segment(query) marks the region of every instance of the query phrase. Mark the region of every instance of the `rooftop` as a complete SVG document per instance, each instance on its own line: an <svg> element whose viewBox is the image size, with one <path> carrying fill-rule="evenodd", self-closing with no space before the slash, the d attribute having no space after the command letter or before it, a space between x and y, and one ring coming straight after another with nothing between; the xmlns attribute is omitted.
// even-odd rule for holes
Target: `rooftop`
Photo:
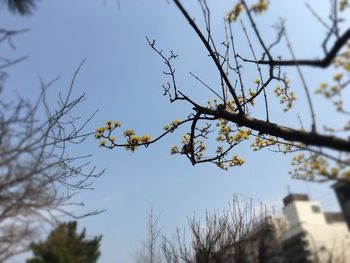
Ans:
<svg viewBox="0 0 350 263"><path fill-rule="evenodd" d="M284 206L286 206L292 202L295 201L308 201L310 200L308 195L306 194L290 194L286 196L283 200Z"/></svg>

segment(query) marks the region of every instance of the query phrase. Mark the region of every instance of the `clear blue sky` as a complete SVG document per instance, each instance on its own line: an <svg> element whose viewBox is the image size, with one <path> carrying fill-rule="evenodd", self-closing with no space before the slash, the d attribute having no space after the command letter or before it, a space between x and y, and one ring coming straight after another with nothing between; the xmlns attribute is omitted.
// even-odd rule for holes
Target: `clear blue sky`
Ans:
<svg viewBox="0 0 350 263"><path fill-rule="evenodd" d="M189 74L191 70L213 85L218 77L197 37L173 4L168 4L166 0L120 0L121 7L118 11L116 0L61 0L40 2L33 16L21 17L9 14L4 8L0 9L1 27L10 29L31 28L30 32L15 39L17 51L1 48L1 54L10 57L27 54L30 58L11 69L6 93L9 98L15 89L25 97L34 98L39 91L39 77L48 81L59 75L60 79L51 90L52 102L57 93L67 91L74 71L82 60L87 59L76 81L75 95L86 93L86 102L79 106L79 113L83 118L100 109L87 128L93 130L109 119L120 120L124 128L132 128L141 134L157 135L165 124L176 118L184 118L191 111L187 104L169 104L166 98L162 96L163 62L147 45L145 37L156 38L158 45L165 51L174 50L180 55L175 65L180 89L201 101L205 101L211 97ZM93 138L71 150L74 154L93 153L91 161L100 168L106 168L105 175L94 182L95 190L81 193L77 199L86 202L85 210L108 209L105 213L80 220L79 224L92 235L103 234L100 263L129 262L144 236L146 215L151 205L161 214L161 225L164 233L170 235L178 227L186 226L186 218L194 213L201 215L208 209L223 209L236 193L273 205L278 210L282 205L281 200L287 193L287 187L296 192L307 192L324 203L325 208L333 209L337 207L332 192L327 186L293 180L288 175L291 156L273 153L267 150L254 153L247 147L239 147L236 152L248 162L242 167L223 172L212 165L192 166L183 156L170 157L169 148L179 141L183 131L178 131L146 150L140 149L132 154L121 149L109 150L98 148L97 143ZM267 39L274 39L274 32L270 27L281 16L288 17L287 26L297 54L301 57L317 57L322 53L318 45L324 31L306 12L303 2L290 1L274 1L268 14L257 20ZM233 1L208 1L213 13L213 32L219 44L223 39L223 16L233 5ZM299 101L289 120L281 112L276 98L271 113L273 120L297 127L297 113L301 114L304 123L308 124L301 92ZM328 75L320 71L306 71L307 80L312 87L327 79ZM186 1L186 8L201 22L198 1ZM237 47L244 53L249 54L243 34L237 33ZM327 119L325 113L328 107L320 99L317 110L320 122ZM247 70L244 76L252 81L256 78L256 72ZM317 1L312 1L323 15L328 6L323 6ZM287 49L283 46L276 53L285 54ZM291 10L298 10L290 16ZM296 74L291 72L292 79ZM241 31L239 25L236 30Z"/></svg>

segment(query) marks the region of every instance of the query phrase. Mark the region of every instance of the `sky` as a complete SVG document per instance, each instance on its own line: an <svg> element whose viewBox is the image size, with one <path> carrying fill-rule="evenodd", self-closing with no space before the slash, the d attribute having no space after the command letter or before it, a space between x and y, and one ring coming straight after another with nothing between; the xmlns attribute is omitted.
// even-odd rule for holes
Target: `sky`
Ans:
<svg viewBox="0 0 350 263"><path fill-rule="evenodd" d="M85 93L86 101L79 105L76 113L86 119L97 110L86 131L93 131L97 127L104 125L107 120L120 120L123 129L132 128L140 134L149 134L154 137L162 131L162 127L176 118L183 119L192 111L185 103L170 103L162 94L161 84L167 79L162 73L165 65L146 43L146 36L157 41L157 46L165 52L173 50L179 55L175 63L178 88L202 103L213 96L188 73L193 72L212 86L217 85L217 73L196 35L174 5L164 0L120 0L120 9L116 0L87 0L40 1L33 15L24 17L8 13L4 7L0 7L1 27L11 29L29 28L30 32L21 35L14 39L16 50L5 47L0 48L1 54L13 58L23 55L30 56L27 60L9 69L10 77L2 95L10 99L17 92L27 99L35 99L40 90L40 79L47 81L60 77L50 90L50 100L54 108L58 93L66 93L77 66L86 59L76 79L73 96ZM255 153L246 145L234 150L247 161L244 166L223 171L210 164L192 166L184 156L171 156L169 151L172 145L180 142L180 137L187 130L179 130L147 149L141 148L133 154L121 149L110 150L99 148L95 139L91 137L82 144L68 149L75 155L93 154L91 163L101 169L107 169L104 175L94 181L94 190L81 192L77 197L77 201L83 201L86 205L80 212L107 209L104 213L79 220L80 229L86 228L89 235L103 235L99 263L122 262L131 262L144 237L147 214L151 206L161 215L160 222L163 233L170 235L175 232L177 226L185 228L188 218L195 214L201 216L208 210L225 208L235 194L245 199L249 198L280 210L282 206L282 199L289 191L307 193L314 199L320 201L325 209L338 210L337 202L329 185L295 180L288 175L292 156L280 154L265 150ZM319 45L325 31L307 12L303 2L289 0L282 3L274 0L267 14L256 19L265 38L272 41L275 37L275 31L271 26L282 17L286 17L288 34L299 57L318 57L322 54ZM289 115L283 114L276 98L271 104L271 118L275 121L298 128L298 113L306 126L309 122L304 97L301 93L295 107ZM219 44L224 38L223 17L233 5L232 1L207 1L211 9L213 36ZM313 87L331 77L327 71L305 69L307 82ZM321 99L316 101L318 121L337 123L339 119L328 120L327 112L331 108ZM244 55L250 52L240 26L234 26L237 47ZM188 0L184 5L202 26L201 11L196 0ZM316 1L310 1L324 17L328 9L328 4L323 5ZM245 78L253 82L257 76L256 72L248 68L244 72ZM273 52L289 56L284 44ZM259 104L254 112L255 116L264 118ZM290 72L291 83L297 76L295 72ZM298 15L290 16L290 10L297 10ZM295 82L296 90L300 92L300 83Z"/></svg>

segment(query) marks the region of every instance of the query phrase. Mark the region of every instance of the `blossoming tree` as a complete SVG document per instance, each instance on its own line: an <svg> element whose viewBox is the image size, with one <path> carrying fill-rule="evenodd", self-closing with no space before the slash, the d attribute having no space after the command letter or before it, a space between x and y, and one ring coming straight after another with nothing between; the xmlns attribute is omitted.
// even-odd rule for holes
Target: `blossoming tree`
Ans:
<svg viewBox="0 0 350 263"><path fill-rule="evenodd" d="M171 154L181 154L187 157L193 165L208 162L212 163L223 169L244 164L243 158L234 153L236 146L246 143L255 151L267 148L283 153L293 153L291 176L298 178L320 181L332 179L345 180L350 178L350 143L349 136L350 126L348 101L343 99L346 95L350 80L350 28L346 26L346 15L349 5L347 0L330 0L329 18L323 18L309 4L305 7L326 31L324 41L320 44L324 52L322 59L300 59L295 55L283 18L276 25L276 38L271 42L267 42L256 20L257 16L263 15L273 1L261 0L255 3L245 0L238 1L226 16L224 29L225 37L220 45L214 40L211 24L210 10L205 0L198 0L204 19L204 29L193 19L180 0L173 0L173 2L194 32L211 59L220 77L216 87L211 87L203 80L191 73L214 97L205 104L199 103L193 98L185 94L178 85L173 62L178 56L173 52L166 54L156 45L156 41L147 38L149 46L164 61L166 69L164 73L168 80L163 86L165 96L168 96L170 103L184 101L192 106L192 111L186 119L173 121L163 127L164 132L154 138L147 135L140 136L133 130L125 130L122 134L125 139L119 139L117 133L121 126L119 121L108 121L106 125L97 129L96 134L100 146L111 149L121 147L134 152L140 146L146 146L155 143L181 126L188 126L188 132L184 134L180 145L176 145L171 148ZM294 105L297 98L296 91L306 102L304 114L310 116L310 123L304 124L300 121L299 127L290 127L271 119L270 114L273 94L277 97L287 118L291 116L290 110ZM338 127L321 126L317 121L318 105L314 103L320 95L328 99L335 107L331 114L345 122ZM309 87L303 73L304 68L322 69L336 73L328 83L319 83L318 87ZM243 55L236 47L235 30L241 30L246 39L246 47L250 52L250 56ZM298 75L301 88L294 87L284 70L294 68ZM257 117L253 109L258 103L263 106L265 118ZM244 71L246 67L255 67L256 78L249 79ZM283 56L276 55L274 50L282 44L285 51ZM217 142L214 150L207 147L209 139Z"/></svg>

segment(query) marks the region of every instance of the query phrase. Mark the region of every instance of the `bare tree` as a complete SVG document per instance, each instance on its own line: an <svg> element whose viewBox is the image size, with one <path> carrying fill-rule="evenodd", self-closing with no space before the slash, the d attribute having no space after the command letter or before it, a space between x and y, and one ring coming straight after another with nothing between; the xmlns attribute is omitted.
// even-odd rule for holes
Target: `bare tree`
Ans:
<svg viewBox="0 0 350 263"><path fill-rule="evenodd" d="M170 80L163 85L164 94L172 102L186 102L194 109L185 120L176 120L164 126L165 132L153 139L148 135L141 136L130 130L124 131L126 142L116 142L112 132L121 126L118 121L116 126L108 125L97 130L96 136L100 141L100 146L108 148L122 147L132 151L141 146L147 146L158 141L181 126L187 126L189 131L183 136L181 145L172 147L171 153L185 155L193 165L206 162L213 163L224 170L232 166L241 166L245 160L233 152L236 146L250 141L251 148L256 151L267 147L275 151L285 153L296 153L293 158L291 173L293 177L311 180L346 180L350 176L349 165L350 142L348 138L350 128L348 119L341 127L330 127L326 122L323 131L317 121L317 108L314 104L315 99L302 71L303 67L337 71L330 83L321 83L315 92L328 98L335 107L335 111L328 114L346 119L349 114L347 102L343 100L350 82L349 78L350 62L349 50L350 28L343 22L347 21L345 12L349 6L347 1L329 0L330 8L329 17L323 19L310 5L306 5L311 18L316 18L327 32L321 45L324 52L323 59L297 59L283 19L276 24L276 39L268 43L255 20L255 16L262 15L269 5L268 0L259 0L252 5L245 0L240 0L227 15L224 26L225 38L218 43L214 40L211 24L212 17L206 0L198 0L204 19L204 30L188 12L180 0L172 0L175 5L194 31L215 66L219 80L216 87L212 87L197 75L190 73L214 98L205 104L201 104L185 94L178 85L173 61L179 57L172 50L168 55L156 46L156 41L147 39L149 45L164 62L166 69L164 73ZM303 124L300 119L300 127L288 127L271 119L269 112L274 101L270 98L274 93L290 120L296 117L289 113L296 100L295 92L306 101L304 115L311 120L309 124ZM251 58L243 57L234 44L239 29L246 38L246 48L251 52ZM294 68L298 74L300 84L292 85L285 72L286 68ZM274 47L286 43L286 50L291 55L286 59L278 54L274 54ZM255 67L257 79L250 79L243 70L248 67ZM265 118L255 117L257 111L253 108L258 103L263 106ZM213 137L217 142L217 148L208 150L205 143ZM251 31L246 30L248 23ZM253 36L256 41L252 41Z"/></svg>
<svg viewBox="0 0 350 263"><path fill-rule="evenodd" d="M187 263L217 263L248 262L283 262L281 243L281 238L287 226L286 222L280 217L274 215L265 207L261 206L257 209L253 209L253 201L242 203L236 195L233 200L228 209L221 213L217 211L212 212L206 212L204 221L194 216L188 220L188 229L181 231L178 227L175 234L171 239L161 234L160 228L158 224L159 216L155 217L152 208L147 220L147 237L144 243L144 248L138 255L136 262L144 263L148 262ZM163 253L160 253L159 248L160 240L161 242L161 248Z"/></svg>
<svg viewBox="0 0 350 263"><path fill-rule="evenodd" d="M42 223L55 223L58 215L68 215L78 217L99 213L99 211L78 215L70 212L70 205L84 205L73 202L72 198L80 191L86 189L91 189L91 178L101 176L101 172L90 166L89 155L83 156L72 156L68 151L69 146L82 143L91 133L84 133L83 129L91 118L83 122L76 114L76 107L85 100L84 95L74 98L72 92L77 75L83 63L81 63L75 72L66 95L59 94L56 108L52 108L53 104L48 102L48 88L54 84L56 80L46 83L42 81L40 94L36 101L28 101L18 95L13 101L8 101L2 96L0 100L0 263L12 256L27 250L29 244L38 233L39 228ZM0 73L0 92L2 92L8 75L6 69L23 60L25 57L13 60L1 56ZM8 43L13 48L12 37L28 30L9 31L1 28L0 33L0 44Z"/></svg>
<svg viewBox="0 0 350 263"><path fill-rule="evenodd" d="M146 227L147 233L146 239L147 240L143 241L143 246L141 250L136 254L136 257L135 262L140 263L158 263L162 262L161 259L160 247L159 244L161 236L161 230L159 225L159 221L160 215L155 215L153 206L152 205L148 214Z"/></svg>
<svg viewBox="0 0 350 263"><path fill-rule="evenodd" d="M247 262L270 262L277 259L281 262L282 258L280 254L281 250L279 240L280 236L277 229L277 225L271 221L272 219L268 212L261 207L259 212L255 213L251 203L240 203L236 196L229 208L221 213L217 211L213 213L206 212L204 222L195 217L189 219L190 242L186 241L186 232L183 233L178 229L173 239L164 238L163 247L164 256L167 263L177 263L181 262L192 263L216 263Z"/></svg>

